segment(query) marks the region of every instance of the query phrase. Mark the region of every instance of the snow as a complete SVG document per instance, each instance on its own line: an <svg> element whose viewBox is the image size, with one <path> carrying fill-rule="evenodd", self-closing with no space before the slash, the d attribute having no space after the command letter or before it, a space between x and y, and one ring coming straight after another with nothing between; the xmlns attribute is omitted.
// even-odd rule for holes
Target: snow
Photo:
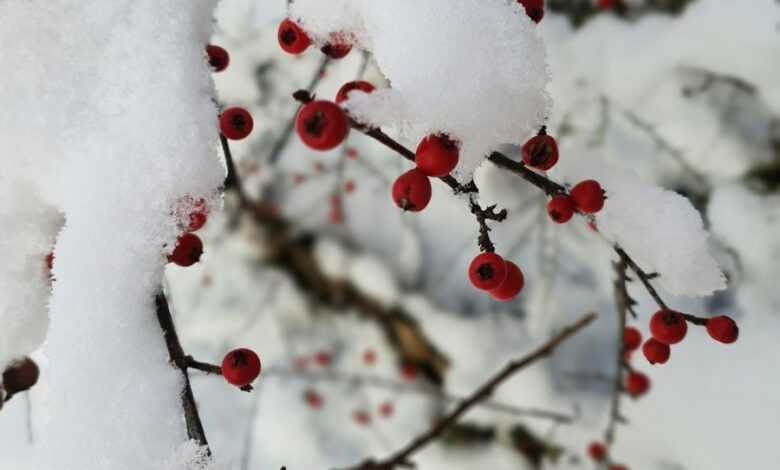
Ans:
<svg viewBox="0 0 780 470"><path fill-rule="evenodd" d="M550 100L545 90L548 79L544 45L536 30L536 26L517 2L506 0L431 0L424 2L409 0L394 1L392 10L382 3L368 0L342 0L331 2L316 0L297 0L290 5L290 16L301 23L320 45L328 41L333 33L372 53L376 64L392 86L388 89L381 89L369 94L352 94L345 106L358 121L396 129L413 148L425 135L438 132L448 133L462 143L458 172L467 178L489 153L504 143L521 143L541 127L549 111ZM409 53L409 39L413 41L414 54Z"/></svg>

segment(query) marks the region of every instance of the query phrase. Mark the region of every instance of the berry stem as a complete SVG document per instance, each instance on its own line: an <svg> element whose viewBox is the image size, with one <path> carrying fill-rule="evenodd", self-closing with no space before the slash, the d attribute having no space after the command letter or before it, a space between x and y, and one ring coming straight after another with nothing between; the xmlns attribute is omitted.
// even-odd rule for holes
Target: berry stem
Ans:
<svg viewBox="0 0 780 470"><path fill-rule="evenodd" d="M496 205L492 205L484 209L476 202L473 196L470 199L470 206L472 214L474 214L480 227L480 235L478 239L478 243L482 252L495 252L495 247L489 235L491 229L487 224L487 220L493 220L499 222L501 222L505 220L508 214L506 208L498 212L495 212Z"/></svg>

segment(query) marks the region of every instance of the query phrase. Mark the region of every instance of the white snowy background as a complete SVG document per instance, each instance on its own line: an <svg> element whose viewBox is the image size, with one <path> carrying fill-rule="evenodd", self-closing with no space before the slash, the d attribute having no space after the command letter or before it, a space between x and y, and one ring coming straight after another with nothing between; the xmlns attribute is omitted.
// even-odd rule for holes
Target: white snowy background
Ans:
<svg viewBox="0 0 780 470"><path fill-rule="evenodd" d="M534 131L533 118L549 109L548 127L561 143L561 164L550 176L567 184L595 175L612 196L593 233L581 218L561 227L548 221L540 191L486 164L475 171L483 202L508 208L511 217L492 231L497 250L523 267L528 285L516 302L498 304L470 288L464 272L476 250L477 227L463 200L435 181L433 203L421 214L401 214L389 197L389 184L410 164L354 131L345 145L325 154L306 149L293 134L274 165L267 159L296 106L289 94L309 84L323 58L315 47L299 58L286 55L277 47L276 26L285 15L286 1L222 0L217 7L212 41L231 52L230 68L213 76L219 103L246 106L256 119L253 135L231 146L250 196L269 195L299 230L315 233L317 258L330 277L348 279L387 308L402 306L450 361L445 390L466 395L510 359L523 354L557 328L588 311L599 312L598 322L565 345L554 358L518 375L496 393L496 401L577 415L574 424L558 424L481 408L467 415L466 421L497 428L499 437L485 444L433 445L416 457L421 469L531 468L511 444L508 429L520 422L537 436L564 449L563 457L543 468L591 468L583 449L602 435L608 412L609 386L572 377L572 372L613 375L616 331L609 240L618 241L648 270L661 273L658 283L668 304L699 315L731 314L740 324L740 340L730 347L714 343L698 327L674 350L669 364L652 367L638 354L633 363L652 378L651 393L639 400L622 400L628 425L619 427L613 457L633 469L776 469L780 451L773 441L780 430L779 336L780 183L780 3L770 0L695 0L680 16L646 15L630 23L604 11L574 30L567 17L548 11L539 27L523 22L521 42L542 84L549 72L548 97L534 97L518 143ZM0 270L0 363L40 345L48 304L52 319L47 343L32 355L42 367L43 383L0 410L0 470L184 469L193 448L168 452L184 439L176 401L177 377L165 367L164 343L134 332L155 328L150 296L162 275L155 247L172 240L175 229L164 220L167 210L183 192L213 197L224 171L216 158L216 117L209 75L202 65L202 45L209 40L212 1L120 2L110 9L98 0L73 2L0 0L0 62L6 71L0 96L0 212L6 228L0 238L1 262L25 269ZM262 230L236 216L235 201L228 196L223 213L214 212L201 234L207 249L201 263L189 269L167 267L164 275L185 349L200 360L217 363L234 346L257 350L267 371L252 394L241 393L217 378L193 373L194 390L219 469L324 469L353 464L368 456L383 457L425 429L441 405L434 397L285 376L272 370L295 370L295 359L328 350L334 371L399 379L398 358L377 323L319 306L301 292L285 271L266 264L269 250ZM423 75L426 88L449 76L433 94L406 87L406 100L442 104L419 122L407 122L420 111L398 105L398 95L352 101L365 119L390 125L410 145L450 115L456 128L468 136L479 104L465 103L461 113L440 94L450 85L467 95L469 80L487 80L504 58L478 52L439 74L396 67L406 48L418 49L430 32L416 29L433 19L442 2L432 2L412 24L405 7L371 20L395 35L374 63L357 51L329 65L315 92L329 99L343 83L359 76L388 89L377 63L387 61L385 72L403 91L408 76ZM58 232L52 298L42 266L23 264L27 256L45 256ZM655 305L639 287L632 287L643 335ZM482 124L497 131L476 146L488 149L510 132L485 115ZM326 400L318 412L306 406L303 395L313 388ZM329 223L333 194L343 201L343 224ZM357 408L372 412L371 426L359 426L350 417ZM377 406L390 399L396 407L392 418L378 417ZM474 18L466 39L492 18L488 11ZM367 368L360 357L369 347L377 353L377 364ZM14 323L25 308L37 313L28 324ZM469 153L463 175L477 166ZM139 226L145 238L125 236ZM69 214L64 230L58 210ZM363 36L361 45L382 48ZM58 396L58 384L71 392Z"/></svg>

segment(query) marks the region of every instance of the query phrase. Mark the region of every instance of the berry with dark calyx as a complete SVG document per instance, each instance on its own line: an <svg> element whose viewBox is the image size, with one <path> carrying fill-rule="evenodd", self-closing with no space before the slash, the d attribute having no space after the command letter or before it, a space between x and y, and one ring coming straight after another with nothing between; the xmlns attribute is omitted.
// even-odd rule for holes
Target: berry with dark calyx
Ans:
<svg viewBox="0 0 780 470"><path fill-rule="evenodd" d="M11 363L2 374L2 384L8 396L28 390L34 386L38 381L40 375L40 371L36 363L31 358L24 358L24 359Z"/></svg>
<svg viewBox="0 0 780 470"><path fill-rule="evenodd" d="M371 83L364 81L352 81L346 83L339 89L335 98L335 103L340 104L348 99L350 92L354 91L358 91L366 93L370 93L374 91L375 87Z"/></svg>
<svg viewBox="0 0 780 470"><path fill-rule="evenodd" d="M503 301L507 301L516 297L522 290L524 286L524 276L520 268L516 264L511 261L506 261L507 274L505 279L500 286L489 291L490 295L496 300Z"/></svg>
<svg viewBox="0 0 780 470"><path fill-rule="evenodd" d="M444 177L454 170L458 163L459 159L459 144L444 134L427 135L419 144L416 150L415 161L418 169L426 175L430 177Z"/></svg>
<svg viewBox="0 0 780 470"><path fill-rule="evenodd" d="M430 202L432 195L432 189L430 181L427 176L417 169L413 169L403 174L397 178L392 187L392 197L396 205L405 211L418 212L423 210Z"/></svg>
<svg viewBox="0 0 780 470"><path fill-rule="evenodd" d="M174 250L168 257L168 261L182 267L188 267L193 265L199 261L203 253L203 244L199 237L191 233L186 233L178 237Z"/></svg>
<svg viewBox="0 0 780 470"><path fill-rule="evenodd" d="M261 363L259 358L255 352L249 349L241 348L229 352L224 358L222 362L222 372L223 376L227 382L238 387L245 387L252 383L261 373Z"/></svg>
<svg viewBox="0 0 780 470"><path fill-rule="evenodd" d="M245 109L240 107L232 107L223 111L220 117L220 130L225 137L231 140L240 140L249 136L253 128L253 119L249 112Z"/></svg>
<svg viewBox="0 0 780 470"><path fill-rule="evenodd" d="M607 452L606 448L602 443L598 442L591 442L588 447L588 454L594 462L600 462L604 461Z"/></svg>
<svg viewBox="0 0 780 470"><path fill-rule="evenodd" d="M646 375L640 372L632 371L627 374L624 383L624 388L628 394L636 398L646 393L650 386L650 380Z"/></svg>
<svg viewBox="0 0 780 470"><path fill-rule="evenodd" d="M413 362L405 361L401 366L400 370L400 374L403 379L407 381L414 381L417 377L418 372L417 367Z"/></svg>
<svg viewBox="0 0 780 470"><path fill-rule="evenodd" d="M349 132L349 121L344 111L335 103L323 100L315 100L302 106L296 117L296 130L304 144L315 150L324 151L333 149L342 143L346 138Z"/></svg>
<svg viewBox="0 0 780 470"><path fill-rule="evenodd" d="M650 330L653 338L662 343L669 345L675 344L681 342L685 337L687 333L687 324L685 319L681 313L672 310L664 309L658 311L651 317L650 324Z"/></svg>
<svg viewBox="0 0 780 470"><path fill-rule="evenodd" d="M304 399L309 407L316 410L321 408L324 403L324 397L317 392L313 390L307 390L304 395Z"/></svg>
<svg viewBox="0 0 780 470"><path fill-rule="evenodd" d="M650 364L663 364L667 362L670 357L671 350L669 345L660 342L653 338L649 338L643 345L642 350L644 355Z"/></svg>
<svg viewBox="0 0 780 470"><path fill-rule="evenodd" d="M362 426L366 426L370 424L371 420L370 414L364 410L355 410L352 415L354 421L358 424Z"/></svg>
<svg viewBox="0 0 780 470"><path fill-rule="evenodd" d="M284 51L295 55L303 53L311 44L311 40L304 30L296 23L289 19L285 19L280 24L278 30L278 40L281 47Z"/></svg>
<svg viewBox="0 0 780 470"><path fill-rule="evenodd" d="M727 316L717 316L707 320L706 329L709 335L715 340L722 343L729 344L733 343L738 340L739 332L739 328L734 320Z"/></svg>
<svg viewBox="0 0 780 470"><path fill-rule="evenodd" d="M623 336L624 350L631 351L638 349L641 344L642 340L642 336L640 331L636 328L629 326L625 326Z"/></svg>
<svg viewBox="0 0 780 470"><path fill-rule="evenodd" d="M574 204L569 195L561 194L552 197L547 206L547 211L550 218L555 222L561 224L568 222L573 216L575 209Z"/></svg>
<svg viewBox="0 0 780 470"><path fill-rule="evenodd" d="M539 134L530 139L522 146L521 151L522 160L526 165L539 170L546 171L552 168L558 162L559 154L557 143L555 139L551 136L546 134L545 127L539 133Z"/></svg>
<svg viewBox="0 0 780 470"><path fill-rule="evenodd" d="M220 72L224 70L228 67L230 60L228 52L223 48L219 46L213 45L208 45L206 48L209 64L213 68L215 72Z"/></svg>
<svg viewBox="0 0 780 470"><path fill-rule="evenodd" d="M352 49L352 45L348 43L338 41L330 42L321 48L321 52L333 59L341 59L347 56Z"/></svg>
<svg viewBox="0 0 780 470"><path fill-rule="evenodd" d="M570 196L577 210L584 213L591 214L599 212L603 208L605 199L604 191L599 183L594 180L586 180L579 183L572 188L570 192Z"/></svg>
<svg viewBox="0 0 780 470"><path fill-rule="evenodd" d="M394 413L394 406L392 402L387 401L380 404L378 411L380 416L384 417L382 418L387 418L391 417Z"/></svg>
<svg viewBox="0 0 780 470"><path fill-rule="evenodd" d="M477 288L483 290L490 290L498 288L506 278L508 269L506 263L502 257L492 252L487 252L477 255L470 264L468 273L471 283Z"/></svg>
<svg viewBox="0 0 780 470"><path fill-rule="evenodd" d="M535 23L539 23L542 19L544 15L544 0L518 0L518 4L519 3L525 7L526 13Z"/></svg>

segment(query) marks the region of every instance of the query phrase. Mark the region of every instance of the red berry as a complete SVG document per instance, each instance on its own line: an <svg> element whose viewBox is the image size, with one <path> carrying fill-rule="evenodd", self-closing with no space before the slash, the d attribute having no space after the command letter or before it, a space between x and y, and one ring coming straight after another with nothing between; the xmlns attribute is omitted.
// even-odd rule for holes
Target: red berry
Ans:
<svg viewBox="0 0 780 470"><path fill-rule="evenodd" d="M340 104L348 99L349 93L356 90L366 93L370 93L374 91L375 87L371 83L364 81L352 81L345 84L339 89L335 98L335 103Z"/></svg>
<svg viewBox="0 0 780 470"><path fill-rule="evenodd" d="M602 444L598 442L592 442L588 447L588 454L594 462L601 462L605 460L606 454L606 447Z"/></svg>
<svg viewBox="0 0 780 470"><path fill-rule="evenodd" d="M353 147L350 147L346 149L346 157L350 159L355 159L358 157L359 153L357 149Z"/></svg>
<svg viewBox="0 0 780 470"><path fill-rule="evenodd" d="M323 151L335 148L345 140L349 132L349 122L345 113L338 105L330 101L318 100L304 105L297 114L296 121L296 129L303 142L312 149Z"/></svg>
<svg viewBox="0 0 780 470"><path fill-rule="evenodd" d="M223 48L219 46L213 45L207 45L206 50L210 66L214 69L215 72L220 72L226 69L229 64L230 60L228 52Z"/></svg>
<svg viewBox="0 0 780 470"><path fill-rule="evenodd" d="M356 187L355 181L351 180L346 180L343 187L345 193L353 193Z"/></svg>
<svg viewBox="0 0 780 470"><path fill-rule="evenodd" d="M222 374L226 381L231 384L240 387L244 387L250 384L260 375L261 369L261 363L259 358L255 352L249 349L241 348L232 351L225 356L222 363Z"/></svg>
<svg viewBox="0 0 780 470"><path fill-rule="evenodd" d="M36 363L31 358L23 358L8 365L0 378L0 389L4 388L6 393L11 395L28 390L37 384L40 376L40 370Z"/></svg>
<svg viewBox="0 0 780 470"><path fill-rule="evenodd" d="M614 0L598 0L598 7L601 9L610 9L614 7Z"/></svg>
<svg viewBox="0 0 780 470"><path fill-rule="evenodd" d="M518 2L525 7L526 13L534 22L539 23L542 19L544 15L544 0L518 0Z"/></svg>
<svg viewBox="0 0 780 470"><path fill-rule="evenodd" d="M278 40L280 45L283 50L291 54L301 54L310 46L311 40L304 30L296 23L289 19L285 19L280 23L278 30Z"/></svg>
<svg viewBox="0 0 780 470"><path fill-rule="evenodd" d="M687 323L683 316L678 312L668 310L660 310L651 317L650 324L650 330L653 337L658 341L665 344L670 345L678 343L684 339L687 333Z"/></svg>
<svg viewBox="0 0 780 470"><path fill-rule="evenodd" d="M49 272L53 270L53 265L55 257L53 252L49 252L46 256L45 258L45 262Z"/></svg>
<svg viewBox="0 0 780 470"><path fill-rule="evenodd" d="M624 328L623 340L624 344L624 349L629 351L633 351L637 349L641 344L642 340L642 336L639 330L630 326Z"/></svg>
<svg viewBox="0 0 780 470"><path fill-rule="evenodd" d="M392 187L392 197L396 205L405 211L418 212L424 209L430 202L432 195L432 189L430 181L427 176L417 169L413 169L403 174L397 178Z"/></svg>
<svg viewBox="0 0 780 470"><path fill-rule="evenodd" d="M596 180L586 180L577 184L571 189L570 194L576 208L583 213L597 213L603 208L605 199L604 191Z"/></svg>
<svg viewBox="0 0 780 470"><path fill-rule="evenodd" d="M727 316L718 316L708 320L706 324L706 329L708 333L714 340L727 344L733 343L738 339L739 329L735 321Z"/></svg>
<svg viewBox="0 0 780 470"><path fill-rule="evenodd" d="M314 359L315 363L320 366L328 366L331 362L331 356L328 352L324 351L320 351L314 354Z"/></svg>
<svg viewBox="0 0 780 470"><path fill-rule="evenodd" d="M363 352L363 360L364 364L369 365L373 365L376 361L376 354L373 350L369 349Z"/></svg>
<svg viewBox="0 0 780 470"><path fill-rule="evenodd" d="M670 357L670 346L660 342L653 338L651 338L645 342L642 349L645 356L650 364L663 364L667 362Z"/></svg>
<svg viewBox="0 0 780 470"><path fill-rule="evenodd" d="M529 166L543 171L547 171L555 165L559 158L558 146L556 140L542 131L540 134L532 138L525 143L521 150L521 155L524 163Z"/></svg>
<svg viewBox="0 0 780 470"><path fill-rule="evenodd" d="M490 290L498 288L503 283L507 276L507 265L503 258L495 253L487 252L478 255L473 259L469 267L469 278L471 282L476 288L484 290Z"/></svg>
<svg viewBox="0 0 780 470"><path fill-rule="evenodd" d="M174 250L168 257L168 261L182 267L187 267L191 266L199 261L203 253L203 244L199 237L191 233L186 233L178 237Z"/></svg>
<svg viewBox="0 0 780 470"><path fill-rule="evenodd" d="M524 286L524 275L518 266L511 261L506 261L507 274L505 279L500 286L489 291L490 294L495 300L506 301L513 299L521 292Z"/></svg>
<svg viewBox="0 0 780 470"><path fill-rule="evenodd" d="M430 177L442 177L447 175L454 170L458 163L459 159L459 144L443 134L426 136L419 144L416 150L415 161L418 169L426 175Z"/></svg>
<svg viewBox="0 0 780 470"><path fill-rule="evenodd" d="M638 397L646 393L650 386L650 380L646 375L640 372L629 372L625 379L624 386L626 391L633 397Z"/></svg>
<svg viewBox="0 0 780 470"><path fill-rule="evenodd" d="M417 375L417 368L415 364L407 361L402 364L400 371L402 378L407 381L412 381L416 379Z"/></svg>
<svg viewBox="0 0 780 470"><path fill-rule="evenodd" d="M334 41L327 44L321 48L321 52L333 59L340 59L346 57L352 49L352 45L345 42Z"/></svg>
<svg viewBox="0 0 780 470"><path fill-rule="evenodd" d="M561 224L568 222L572 217L574 213L574 204L571 198L567 195L562 194L551 197L553 198L548 202L547 209L549 217L555 222Z"/></svg>
<svg viewBox="0 0 780 470"><path fill-rule="evenodd" d="M352 415L354 421L361 426L365 426L370 424L371 418L368 412L364 410L355 410Z"/></svg>
<svg viewBox="0 0 780 470"><path fill-rule="evenodd" d="M248 111L239 107L231 107L222 112L220 119L220 130L225 137L232 140L240 140L246 138L252 132L253 126L253 121L252 117Z"/></svg>
<svg viewBox="0 0 780 470"><path fill-rule="evenodd" d="M394 413L394 406L392 402L383 402L379 407L378 411L381 417L387 418L391 417Z"/></svg>
<svg viewBox="0 0 780 470"><path fill-rule="evenodd" d="M317 392L313 390L307 390L304 395L304 399L308 406L313 409L319 409L323 406L324 402L324 398Z"/></svg>

